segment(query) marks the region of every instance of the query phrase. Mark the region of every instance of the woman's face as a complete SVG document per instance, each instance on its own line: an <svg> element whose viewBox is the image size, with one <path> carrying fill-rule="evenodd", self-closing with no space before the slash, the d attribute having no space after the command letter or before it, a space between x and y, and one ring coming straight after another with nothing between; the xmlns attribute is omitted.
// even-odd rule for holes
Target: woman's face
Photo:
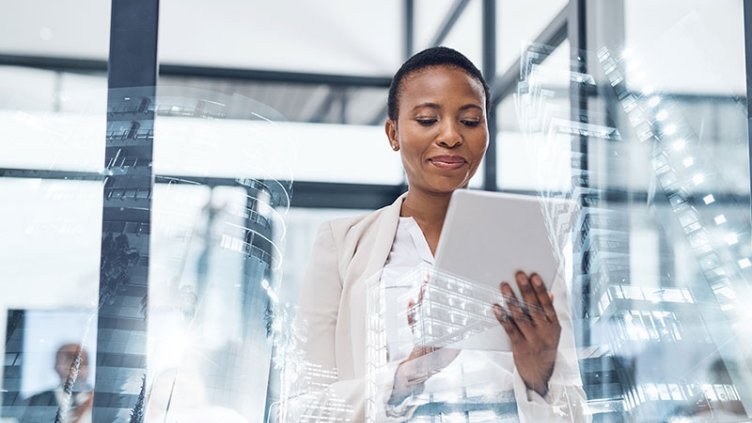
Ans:
<svg viewBox="0 0 752 423"><path fill-rule="evenodd" d="M481 84L461 69L447 66L437 66L423 69L408 75L402 82L398 96L398 122L387 120L386 131L392 146L398 145L410 188L433 194L449 193L458 188L465 187L477 169L487 147L488 139L484 91Z"/></svg>

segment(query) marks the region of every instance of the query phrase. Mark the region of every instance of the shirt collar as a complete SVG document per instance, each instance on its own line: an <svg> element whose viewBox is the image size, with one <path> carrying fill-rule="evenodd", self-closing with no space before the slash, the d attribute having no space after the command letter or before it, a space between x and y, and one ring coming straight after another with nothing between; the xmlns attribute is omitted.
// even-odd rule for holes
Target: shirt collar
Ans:
<svg viewBox="0 0 752 423"><path fill-rule="evenodd" d="M435 264L435 259L433 255L422 231L416 221L411 217L400 217L400 222L399 229L404 229L410 236L413 242L415 248L419 256L422 261L431 265Z"/></svg>

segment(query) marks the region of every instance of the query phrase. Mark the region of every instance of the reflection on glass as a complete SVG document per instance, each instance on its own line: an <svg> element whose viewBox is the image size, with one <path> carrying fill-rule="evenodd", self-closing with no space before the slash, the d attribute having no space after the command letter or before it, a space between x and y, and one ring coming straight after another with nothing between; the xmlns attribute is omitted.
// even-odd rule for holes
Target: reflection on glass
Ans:
<svg viewBox="0 0 752 423"><path fill-rule="evenodd" d="M571 188L560 192L544 190L541 194L576 198L581 206L575 230L575 271L572 289L573 298L581 298L578 345L590 410L596 421L738 421L746 416L743 392L749 392L749 332L742 327L744 301L750 298L746 287L750 265L749 230L749 186L742 189L734 180L747 178L745 130L725 138L697 125L698 116L689 101L661 76L667 69L654 68L650 54L671 51L668 41L687 42L677 35L692 32L687 38L698 40L704 29L693 16L670 29L658 40L661 50L651 45L621 50L603 46L579 54L579 59L590 57L588 78L575 75L569 81L590 97L578 111L557 121L547 112L557 103L556 85L544 78L535 62L548 50L534 45L528 49L533 64L523 71L516 101L522 108L523 123L533 136L546 136L552 148L568 141L552 138L558 127L570 128L573 154ZM722 117L733 127L742 128L746 113L740 100L731 100L737 108ZM548 174L544 157L540 167L548 178L561 178L564 172ZM692 77L715 78L708 66ZM722 84L715 84L730 99L739 99ZM730 155L731 166L724 164L723 156ZM718 145L708 145L709 138Z"/></svg>
<svg viewBox="0 0 752 423"><path fill-rule="evenodd" d="M274 94L294 87L296 96L276 95L268 103L296 111L290 122L266 105L239 95L219 94L227 87L255 94L273 85L265 82L192 81L205 90L166 85L192 82L175 76L162 78L157 99L140 109L127 99L112 111L129 120L107 126L106 75L2 65L0 71L0 197L5 201L0 209L0 327L5 329L1 416L7 422L92 422L92 391L124 421L185 422L273 422L282 403L294 393L339 380L338 372L296 361L295 348L306 330L294 326L299 291L317 228L325 220L368 211L291 209L292 180L394 185L404 183L399 160L388 148L379 125L386 89L276 83ZM499 121L497 175L499 188L577 200L579 208L574 221L561 230L573 237L560 251L570 263L565 280L576 344L572 349L587 398L586 405L567 404L594 421L745 421L752 411L752 339L749 282L752 270L747 112L744 100L742 1L705 2L625 0L621 11L594 5L587 22L589 51L570 53L570 43L520 45L567 5L560 0L500 4L498 70L520 58L517 89L497 106ZM362 292L371 330L363 353L372 365L364 394L374 421L402 399L376 397L394 382L386 368L410 354L416 337L443 345L495 324L482 293L450 278L436 278L424 307L386 311L385 298L406 303L392 288ZM416 410L412 421L497 421L517 418L514 397L481 380L490 373L484 365L451 365L452 351L426 357L436 382L415 396L427 406ZM103 193L130 206L145 198L152 201L150 226L126 222L102 243ZM98 292L100 268L136 267L148 262L148 296ZM154 161L147 164L115 159L104 164L105 137L126 149L154 137ZM453 2L417 2L432 18L419 18L417 45L430 38ZM154 178L123 189L105 184L104 166L115 172L152 166ZM448 40L462 45L468 27L477 38L479 6L473 2ZM148 315L148 324L108 318L101 307L119 308L132 316ZM328 396L328 409L352 415L357 411L336 395ZM131 125L132 114L154 113L154 124ZM40 40L61 43L54 28L41 28ZM405 330L410 310L420 318L416 331ZM557 210L548 210L551 229L563 226ZM135 394L123 398L107 394L122 387ZM472 39L466 49L480 57L479 40ZM423 280L413 273L412 288ZM145 243L150 256L138 254Z"/></svg>
<svg viewBox="0 0 752 423"><path fill-rule="evenodd" d="M96 321L92 319L92 312L84 311L10 310L8 314L6 353L6 364L3 383L5 389L3 405L3 416L14 417L23 423L55 421L70 423L91 422L96 349Z"/></svg>
<svg viewBox="0 0 752 423"><path fill-rule="evenodd" d="M157 106L155 166L158 172L153 197L152 264L150 268L150 287L147 385L150 389L145 408L147 421L198 421L263 422L273 376L272 357L274 350L274 316L280 311L279 298L286 232L285 216L290 203L290 145L285 137L280 115L268 107L244 98L172 87L162 88ZM246 119L237 119L238 110L245 110Z"/></svg>

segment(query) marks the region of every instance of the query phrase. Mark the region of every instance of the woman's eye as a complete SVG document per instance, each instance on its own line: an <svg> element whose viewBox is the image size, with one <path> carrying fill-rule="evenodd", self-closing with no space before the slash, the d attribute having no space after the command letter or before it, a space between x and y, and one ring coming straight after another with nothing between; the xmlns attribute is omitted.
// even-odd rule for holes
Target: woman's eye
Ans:
<svg viewBox="0 0 752 423"><path fill-rule="evenodd" d="M421 125L424 126L428 126L432 125L437 122L437 119L429 118L420 118L415 120Z"/></svg>
<svg viewBox="0 0 752 423"><path fill-rule="evenodd" d="M462 123L467 126L474 127L478 126L480 124L480 120L463 120Z"/></svg>

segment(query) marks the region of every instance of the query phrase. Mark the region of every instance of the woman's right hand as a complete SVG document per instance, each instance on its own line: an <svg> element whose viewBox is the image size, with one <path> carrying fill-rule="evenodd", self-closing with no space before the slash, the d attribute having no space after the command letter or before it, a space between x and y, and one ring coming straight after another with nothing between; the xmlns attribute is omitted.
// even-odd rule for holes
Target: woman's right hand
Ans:
<svg viewBox="0 0 752 423"><path fill-rule="evenodd" d="M522 297L518 299L507 281L500 284L501 293L509 305L506 311L497 303L493 308L495 316L511 340L514 362L518 372L528 388L534 390L543 398L548 391L548 384L555 366L561 332L561 328L553 302L553 296L547 290L540 276L534 272L529 276L521 271L516 273L515 278Z"/></svg>
<svg viewBox="0 0 752 423"><path fill-rule="evenodd" d="M449 365L459 354L460 350L447 348L440 348L422 345L416 345L407 358L400 363L396 371L392 396L392 400L401 401L411 394L422 391L423 383L431 377ZM417 303L411 300L408 303L408 309L407 318L409 327L413 330L415 323L415 312L422 304L426 283L420 289Z"/></svg>
<svg viewBox="0 0 752 423"><path fill-rule="evenodd" d="M440 348L424 346L415 346L408 357L397 367L395 388L398 388L400 384L404 388L413 389L418 386L423 384L426 380L446 367L456 358L461 350L446 348Z"/></svg>

